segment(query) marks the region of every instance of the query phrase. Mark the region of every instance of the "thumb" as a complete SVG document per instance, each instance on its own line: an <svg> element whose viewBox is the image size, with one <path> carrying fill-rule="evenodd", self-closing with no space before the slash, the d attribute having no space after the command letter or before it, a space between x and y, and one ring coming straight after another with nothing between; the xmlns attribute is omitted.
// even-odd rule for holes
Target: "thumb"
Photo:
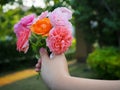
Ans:
<svg viewBox="0 0 120 90"><path fill-rule="evenodd" d="M49 60L49 58L47 50L45 48L41 48L40 51L40 55L42 60L44 61L45 60Z"/></svg>

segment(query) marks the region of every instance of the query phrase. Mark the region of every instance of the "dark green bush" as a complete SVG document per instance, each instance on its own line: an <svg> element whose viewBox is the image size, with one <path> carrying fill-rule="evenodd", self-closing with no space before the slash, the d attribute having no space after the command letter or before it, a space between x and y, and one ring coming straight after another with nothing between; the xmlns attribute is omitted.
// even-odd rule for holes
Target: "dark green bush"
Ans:
<svg viewBox="0 0 120 90"><path fill-rule="evenodd" d="M65 54L65 55L67 59L67 60L71 60L75 59L75 55L76 43L76 39L74 38L72 42L72 45L71 46Z"/></svg>
<svg viewBox="0 0 120 90"><path fill-rule="evenodd" d="M5 42L0 42L0 72L2 72L17 69L15 68L20 68L20 65L22 67L26 67L24 66L29 67L33 67L31 66L35 65L36 59L32 56L35 54L33 54L31 49L29 49L29 51L25 54L22 52L18 52L16 49L16 44L15 43L11 43L9 40L8 42L4 41Z"/></svg>
<svg viewBox="0 0 120 90"><path fill-rule="evenodd" d="M96 72L100 78L105 79L120 79L120 53L119 49L112 47L105 47L103 48L99 48L95 50L95 51L90 54L89 55L87 61L88 65L90 66L92 70Z"/></svg>
<svg viewBox="0 0 120 90"><path fill-rule="evenodd" d="M75 51L72 50L66 53L65 54L66 57L68 61L75 59Z"/></svg>

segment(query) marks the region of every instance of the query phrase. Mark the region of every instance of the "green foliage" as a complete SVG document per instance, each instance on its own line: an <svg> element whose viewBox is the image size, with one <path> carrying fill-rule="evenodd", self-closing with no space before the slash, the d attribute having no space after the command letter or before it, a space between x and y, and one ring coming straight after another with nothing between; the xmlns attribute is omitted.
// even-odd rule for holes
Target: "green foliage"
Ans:
<svg viewBox="0 0 120 90"><path fill-rule="evenodd" d="M50 11L57 7L66 6L64 7L71 8L73 11L73 21L72 21L76 28L83 31L85 35L85 39L90 43L94 43L97 40L99 42L100 46L112 45L113 46L118 46L118 37L117 32L120 32L119 25L120 27L120 17L119 19L120 13L120 9L119 11L120 5L120 0L115 1L113 0L52 0L54 2L54 6L50 5L50 2L51 0L44 0L46 5L46 8L35 8L33 5L30 9L26 10L24 10L20 7L24 6L22 4L22 0L1 0L0 3L1 6L7 4L7 3L11 4L15 2L16 2L21 6L13 10L9 10L8 12L4 12L2 11L2 7L0 7L0 29L0 52L1 50L0 55L1 60L8 58L14 57L18 56L21 54L18 54L15 50L15 46L16 38L14 33L13 32L13 28L14 24L18 22L22 17L31 13L35 13L39 16L41 12L46 10ZM92 28L90 23L91 21L95 21L99 24L96 27ZM73 55L74 49L71 49L72 47L70 49L67 53L69 53L68 57ZM12 57L12 53L7 53L8 56L5 56L8 51L14 52ZM22 53L20 57L23 56L24 56ZM6 44L2 42L6 41ZM13 55L16 54L15 56ZM76 46L72 46L74 47ZM26 55L25 57L27 57Z"/></svg>
<svg viewBox="0 0 120 90"><path fill-rule="evenodd" d="M120 17L119 19L120 12L119 10L120 6L120 2L119 0L115 2L116 1L110 0L69 0L71 1L70 4L72 8L74 11L74 16L75 20L74 20L76 28L83 31L84 32L86 41L90 43L94 43L97 39L101 47L107 45L107 46L111 45L114 46L118 46L119 37L120 36L116 34L119 32L120 32L120 28L119 30L120 24ZM97 22L97 25L93 27L91 22Z"/></svg>
<svg viewBox="0 0 120 90"><path fill-rule="evenodd" d="M24 10L20 7L17 8L13 10L8 10L7 12L3 12L3 7L0 7L0 25L1 23L0 28L0 61L1 71L4 70L14 69L20 66L20 63L23 67L27 65L25 64L30 64L30 62L32 63L33 61L33 64L28 66L32 66L35 65L35 61L37 61L32 59L36 58L32 55L34 55L32 49L31 51L31 47L28 52L29 53L23 54L25 53L19 53L16 49L16 37L14 32L14 28L13 30L15 24L24 16L29 14L36 13L38 15L44 10L40 8L35 8L33 7L27 10ZM22 3L18 3L20 4L21 7L22 5ZM13 4L10 2L7 3L11 4L9 3ZM6 2L9 1L7 0L6 0ZM21 1L19 0L18 0L19 2ZM22 65L21 63L22 61Z"/></svg>
<svg viewBox="0 0 120 90"><path fill-rule="evenodd" d="M10 4L14 4L12 3L16 2L20 4L22 4L22 0L0 0L0 4L1 6L5 5L9 3Z"/></svg>
<svg viewBox="0 0 120 90"><path fill-rule="evenodd" d="M15 0L0 0L0 5L3 5L10 2L13 2Z"/></svg>
<svg viewBox="0 0 120 90"><path fill-rule="evenodd" d="M76 47L76 39L74 38L72 42L72 45L71 46L65 54L65 55L67 59L67 60L71 60L75 59L75 53L76 49L75 51Z"/></svg>
<svg viewBox="0 0 120 90"><path fill-rule="evenodd" d="M2 8L1 6L0 9L2 12L1 11L0 18L0 22L2 25L0 27L0 31L3 33L0 33L0 41L5 41L6 39L6 37L11 37L12 38L12 42L14 42L15 44L16 37L13 31L14 29L14 25L23 17L30 14L34 13L38 15L40 15L40 13L44 10L40 8L35 8L33 7L27 10L28 11L23 10L19 7L13 10L10 10L6 12L4 12L3 13Z"/></svg>
<svg viewBox="0 0 120 90"><path fill-rule="evenodd" d="M12 37L15 43L15 33L14 35L13 30L14 24L18 22L18 21L21 17L24 12L23 11L22 12L19 8L15 10L11 10L5 13L1 13L0 16L0 20L1 18L0 23L2 24L0 28L0 31L3 33L0 33L0 39L1 41L5 41L7 36ZM18 13L20 14L17 14Z"/></svg>
<svg viewBox="0 0 120 90"><path fill-rule="evenodd" d="M0 64L1 68L3 68L9 64L10 64L10 67L12 67L16 66L17 62L26 61L29 59L34 59L33 55L35 54L32 52L34 51L38 51L34 53L36 54L37 53L38 55L39 51L39 47L37 46L42 45L40 44L46 40L44 39L41 41L36 42L36 40L32 40L31 38L31 41L34 41L36 44L31 47L33 47L33 51L31 50L31 48L27 54L21 53L20 54L17 50L16 52L16 37L14 31L14 25L23 17L29 14L35 13L36 15L40 15L41 13L42 12L46 10L50 11L59 6L65 6L65 2L64 5L62 4L64 0L61 0L59 3L59 0L55 0L55 4L56 5L52 6L49 4L50 0L44 0L46 1L45 4L46 2L46 7L44 8L37 7L37 8L33 6L32 7L28 9L22 5L22 0L1 0L0 3L0 25L1 23L0 28ZM19 7L18 7L13 10L11 9L6 12L3 12L3 6L7 4L13 5L14 3L18 3L19 5ZM23 64L24 66L24 63Z"/></svg>
<svg viewBox="0 0 120 90"><path fill-rule="evenodd" d="M20 66L23 67L30 67L34 66L37 60L38 59L34 59L36 58L32 55L35 55L33 54L31 49L28 50L30 51L26 53L26 54L18 52L16 49L16 44L12 43L10 42L12 41L8 41L6 42L5 40L4 42L0 42L0 68L1 66L0 72L5 71L13 70L17 68L20 68Z"/></svg>
<svg viewBox="0 0 120 90"><path fill-rule="evenodd" d="M93 71L95 71L98 75L99 76L104 79L120 79L120 52L117 48L111 47L105 47L103 48L99 48L95 50L95 51L90 54L89 55L87 61L87 62Z"/></svg>
<svg viewBox="0 0 120 90"><path fill-rule="evenodd" d="M42 48L46 48L49 54L51 53L49 49L46 45L46 38L48 38L44 36L43 38L43 36L32 33L30 39L29 39L31 46L30 44L30 49L31 47L34 53L32 54L36 55L36 58L39 59L40 58L39 49Z"/></svg>

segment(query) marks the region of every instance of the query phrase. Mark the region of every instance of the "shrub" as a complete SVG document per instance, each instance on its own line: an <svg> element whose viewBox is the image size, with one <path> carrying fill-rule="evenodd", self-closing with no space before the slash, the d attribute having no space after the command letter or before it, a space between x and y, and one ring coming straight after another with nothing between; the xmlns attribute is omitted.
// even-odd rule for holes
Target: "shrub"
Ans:
<svg viewBox="0 0 120 90"><path fill-rule="evenodd" d="M117 48L113 47L105 47L103 48L99 48L95 50L95 51L90 54L89 55L87 61L88 65L90 66L92 70L96 72L100 78L105 79L120 79L120 52Z"/></svg>
<svg viewBox="0 0 120 90"><path fill-rule="evenodd" d="M74 38L72 42L72 45L71 46L65 54L65 55L67 59L67 60L71 60L75 59L75 55L76 43L76 39Z"/></svg>
<svg viewBox="0 0 120 90"><path fill-rule="evenodd" d="M8 41L9 42L3 41L5 42L0 42L0 72L2 72L12 70L18 68L19 68L19 66L23 67L28 66L26 67L30 66L28 67L35 65L36 59L35 61L33 55L31 48L28 53L25 54L21 52L21 53L16 50L16 44L14 43L12 43Z"/></svg>

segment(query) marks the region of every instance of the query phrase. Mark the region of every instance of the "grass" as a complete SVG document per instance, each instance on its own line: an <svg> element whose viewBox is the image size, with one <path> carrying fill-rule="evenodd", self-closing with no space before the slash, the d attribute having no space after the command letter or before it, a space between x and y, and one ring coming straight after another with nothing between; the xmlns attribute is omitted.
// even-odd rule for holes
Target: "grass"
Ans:
<svg viewBox="0 0 120 90"><path fill-rule="evenodd" d="M49 90L45 85L41 78L41 76L39 80L35 79L38 77L36 75L34 76L20 80L10 84L0 87L0 90ZM73 64L69 66L69 70L71 75L76 77L91 78L97 78L95 74L91 71L89 70L86 64L74 63L76 64Z"/></svg>
<svg viewBox="0 0 120 90"><path fill-rule="evenodd" d="M18 81L7 85L2 87L0 87L0 90L48 90L48 89L43 82L41 78L38 80L37 81L36 76L32 76L32 77L21 80Z"/></svg>
<svg viewBox="0 0 120 90"><path fill-rule="evenodd" d="M86 78L97 79L98 77L95 73L90 70L87 64L84 63L80 64L81 63L76 63L71 66L69 66L69 71L71 76L79 77Z"/></svg>

